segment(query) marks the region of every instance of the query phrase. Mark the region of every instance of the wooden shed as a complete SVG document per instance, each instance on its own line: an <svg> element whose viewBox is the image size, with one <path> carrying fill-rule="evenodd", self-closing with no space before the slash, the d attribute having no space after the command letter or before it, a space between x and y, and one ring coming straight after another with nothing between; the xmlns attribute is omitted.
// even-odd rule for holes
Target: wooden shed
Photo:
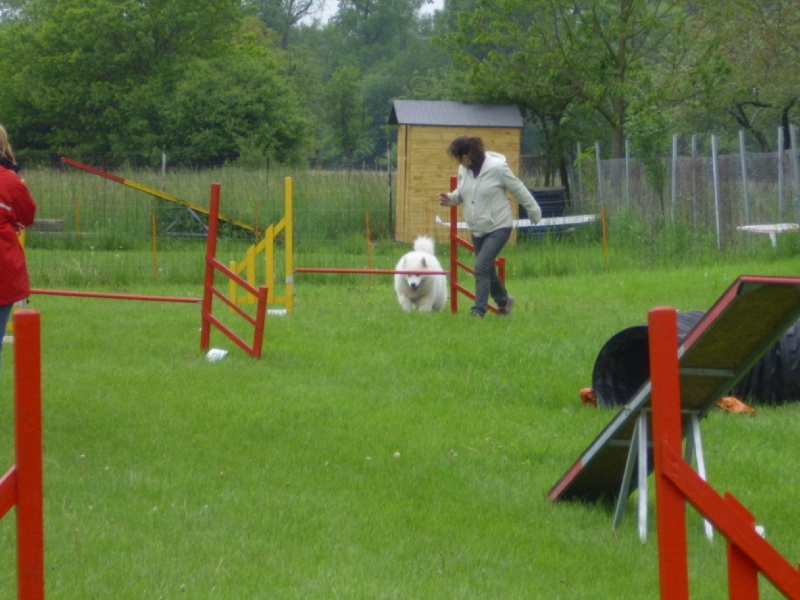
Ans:
<svg viewBox="0 0 800 600"><path fill-rule="evenodd" d="M419 235L426 234L440 242L448 240L448 229L436 224L437 214L444 221L449 221L449 208L439 206L436 196L440 191L449 191L450 177L456 175L457 165L447 152L450 142L458 136L481 136L487 149L504 154L514 173L519 174L521 137L523 122L518 106L507 105L473 104L445 101L394 100L388 124L398 125L397 160L397 196L395 216L395 240L410 243ZM512 202L512 210L517 211L516 203Z"/></svg>

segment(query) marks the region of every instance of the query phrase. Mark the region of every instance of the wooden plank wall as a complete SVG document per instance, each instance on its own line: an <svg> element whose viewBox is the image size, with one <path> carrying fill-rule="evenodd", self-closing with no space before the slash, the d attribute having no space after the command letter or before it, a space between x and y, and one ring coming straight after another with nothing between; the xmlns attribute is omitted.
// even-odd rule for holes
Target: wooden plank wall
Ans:
<svg viewBox="0 0 800 600"><path fill-rule="evenodd" d="M446 152L451 140L463 135L481 137L487 149L505 155L513 171L519 175L521 130L516 128L457 128L451 127L399 125L398 132L397 203L395 224L395 237L397 241L411 243L419 235L430 235L440 244L448 240L448 229L435 223L436 214L444 221L449 221L449 208L439 206L436 196L440 191L449 191L450 177L456 174L457 164ZM517 205L512 199L512 207L516 214Z"/></svg>

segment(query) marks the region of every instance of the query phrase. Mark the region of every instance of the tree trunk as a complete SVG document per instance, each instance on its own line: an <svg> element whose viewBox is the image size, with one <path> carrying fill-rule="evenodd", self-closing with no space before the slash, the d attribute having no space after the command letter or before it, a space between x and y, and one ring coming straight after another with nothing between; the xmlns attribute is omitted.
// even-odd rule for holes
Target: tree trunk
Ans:
<svg viewBox="0 0 800 600"><path fill-rule="evenodd" d="M615 159L624 158L625 144L625 136L624 127L621 125L616 125L612 128L611 137L611 144L610 157Z"/></svg>
<svg viewBox="0 0 800 600"><path fill-rule="evenodd" d="M611 139L611 157L616 159L624 157L625 143L625 100L621 97L617 97L612 100L613 117Z"/></svg>

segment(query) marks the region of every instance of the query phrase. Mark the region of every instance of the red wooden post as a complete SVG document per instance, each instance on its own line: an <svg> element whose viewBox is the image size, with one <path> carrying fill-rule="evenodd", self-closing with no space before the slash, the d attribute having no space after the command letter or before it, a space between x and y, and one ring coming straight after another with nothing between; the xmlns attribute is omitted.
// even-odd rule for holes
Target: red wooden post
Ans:
<svg viewBox="0 0 800 600"><path fill-rule="evenodd" d="M252 353L252 357L260 359L262 354L263 338L263 334L265 325L266 309L268 297L268 289L265 285L258 289L258 300L253 349Z"/></svg>
<svg viewBox="0 0 800 600"><path fill-rule="evenodd" d="M680 455L682 436L680 404L680 387L678 354L677 315L676 309L661 307L649 311L648 324L652 409L652 437L655 469L656 509L659 563L660 595L662 600L689 600L686 528L686 513L684 497L680 490L672 484L664 472L670 468L665 456L665 449L671 449Z"/></svg>
<svg viewBox="0 0 800 600"><path fill-rule="evenodd" d="M14 349L15 425L15 453L17 498L16 502L17 534L18 597L25 600L40 600L44 598L43 490L42 457L41 360L40 314L32 310L19 310L14 314L13 321L15 338Z"/></svg>
<svg viewBox="0 0 800 600"><path fill-rule="evenodd" d="M458 292L457 288L458 280L458 245L457 241L458 231L457 225L458 213L456 206L450 206L450 213L450 295L451 313L456 314L458 311ZM456 190L457 186L457 176L450 176L450 188L451 192Z"/></svg>
<svg viewBox="0 0 800 600"><path fill-rule="evenodd" d="M214 283L214 269L213 262L216 256L216 250L218 230L219 203L220 193L220 184L214 183L211 188L209 223L205 264L205 269L203 299L201 311L201 336L200 345L201 351L207 351L210 346L210 329L211 323L209 319L213 297L212 290Z"/></svg>
<svg viewBox="0 0 800 600"><path fill-rule="evenodd" d="M742 549L729 539L727 543L728 577L729 600L755 600L759 599L758 574L758 568ZM737 514L741 521L755 528L755 518L732 494L725 494L725 501Z"/></svg>

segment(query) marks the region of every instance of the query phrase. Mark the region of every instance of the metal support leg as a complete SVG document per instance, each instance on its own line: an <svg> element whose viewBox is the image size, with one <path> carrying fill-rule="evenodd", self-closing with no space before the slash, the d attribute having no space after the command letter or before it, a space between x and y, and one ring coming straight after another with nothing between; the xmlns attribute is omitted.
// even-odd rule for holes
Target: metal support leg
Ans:
<svg viewBox="0 0 800 600"><path fill-rule="evenodd" d="M647 537L648 490L647 481L648 477L647 460L648 456L647 449L648 442L647 419L649 411L642 410L639 417L639 423L637 439L638 445L638 523L640 540L644 543Z"/></svg>
<svg viewBox="0 0 800 600"><path fill-rule="evenodd" d="M698 413L693 411L691 414L691 435L687 435L684 456L687 463L691 464L694 457L696 464L696 469L699 476L703 481L706 481L706 473ZM704 519L704 529L706 537L710 541L714 539L713 527L707 519Z"/></svg>
<svg viewBox="0 0 800 600"><path fill-rule="evenodd" d="M620 526L626 503L634 466L636 463L638 445L633 442L637 437L640 420L637 419L633 429L631 443L630 443L621 485L616 503L613 527L615 530Z"/></svg>
<svg viewBox="0 0 800 600"><path fill-rule="evenodd" d="M648 441L647 420L649 411L641 410L637 418L632 435L621 486L615 509L614 524L614 529L617 529L621 521L630 488L630 484L635 466L637 467L638 502L638 521L640 540L645 543L647 535L647 508L648 499L647 484L648 472L647 457Z"/></svg>
<svg viewBox="0 0 800 600"><path fill-rule="evenodd" d="M643 408L637 418L633 430L621 486L615 509L613 529L617 529L621 522L628 496L635 466L637 474L638 496L637 500L638 512L638 528L640 540L644 543L647 538L648 494L648 436L647 421L650 411ZM684 456L686 462L690 464L695 463L697 472L702 480L706 481L706 473L698 413L691 412L691 432L686 437ZM711 541L714 537L713 526L708 520L704 518L704 529L706 537Z"/></svg>

